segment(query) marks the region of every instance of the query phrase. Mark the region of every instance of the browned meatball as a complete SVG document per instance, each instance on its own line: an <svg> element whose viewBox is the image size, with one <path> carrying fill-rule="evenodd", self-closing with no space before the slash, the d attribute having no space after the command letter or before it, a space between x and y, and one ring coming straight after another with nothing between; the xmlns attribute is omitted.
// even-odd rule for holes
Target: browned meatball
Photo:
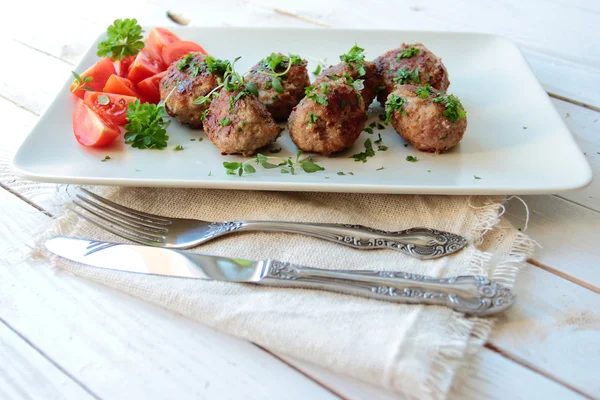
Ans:
<svg viewBox="0 0 600 400"><path fill-rule="evenodd" d="M207 56L198 52L194 52L171 64L166 74L160 82L160 89L161 101L166 99L165 106L168 114L175 117L181 122L195 128L202 127L202 113L209 107L210 101L203 104L194 104L194 100L207 94L219 85L218 79L222 79L227 62L210 58L207 65Z"/></svg>
<svg viewBox="0 0 600 400"><path fill-rule="evenodd" d="M241 154L245 156L253 155L258 149L267 145L277 137L281 130L265 107L256 96L246 91L237 90L231 92L221 89L217 98L211 102L204 124L204 128L209 139L225 154Z"/></svg>
<svg viewBox="0 0 600 400"><path fill-rule="evenodd" d="M450 83L447 71L441 60L421 43L409 44L403 43L399 48L391 50L378 57L375 61L377 66L377 71L381 78L382 89L377 96L379 101L383 106L385 101L396 85L409 84L420 84L418 85L430 84L432 88L441 91L446 91Z"/></svg>
<svg viewBox="0 0 600 400"><path fill-rule="evenodd" d="M386 105L386 116L391 122L397 133L418 150L426 152L442 153L448 150L460 142L467 128L466 113L459 100L456 96L446 94L433 90L427 85L419 87L414 85L400 85L389 95Z"/></svg>
<svg viewBox="0 0 600 400"><path fill-rule="evenodd" d="M291 113L289 121L289 129L292 140L302 151L315 152L327 155L344 150L353 144L359 136L364 128L367 118L364 102L360 93L351 86L342 82L333 82L307 88L307 95Z"/></svg>
<svg viewBox="0 0 600 400"><path fill-rule="evenodd" d="M304 89L311 84L307 70L307 61L302 59L298 56L292 55L289 58L280 53L272 53L270 56L262 60L251 68L245 79L247 83L253 83L257 88L259 92L259 99L266 107L276 121L286 121L292 110L304 96ZM288 67L289 60L291 60L291 66L286 74L276 77L281 85L273 84L274 77L268 74L285 72ZM273 71L272 66L275 66Z"/></svg>
<svg viewBox="0 0 600 400"><path fill-rule="evenodd" d="M348 63L346 62L342 62L336 65L326 68L315 80L314 85L330 82L331 80L335 80L335 77L350 77L351 81L364 80L363 85L363 89L359 91L363 97L366 107L370 106L376 95L380 85L380 80L375 63L368 61L364 61L364 66L365 74L361 76L360 71L355 62Z"/></svg>

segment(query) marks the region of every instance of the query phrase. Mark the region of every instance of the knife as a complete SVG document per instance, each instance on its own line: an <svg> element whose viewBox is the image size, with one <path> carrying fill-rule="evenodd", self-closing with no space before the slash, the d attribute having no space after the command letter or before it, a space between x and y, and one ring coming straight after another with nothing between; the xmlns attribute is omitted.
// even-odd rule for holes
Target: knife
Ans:
<svg viewBox="0 0 600 400"><path fill-rule="evenodd" d="M403 303L441 305L474 316L485 316L506 310L514 303L515 297L509 288L484 277L476 275L439 278L397 271L351 270L329 270L313 268L269 259L257 261L226 257L205 255L171 249L105 242L58 236L45 241L45 246L51 252L67 259L98 268L128 272L166 276L295 288L304 288L330 291L381 300Z"/></svg>

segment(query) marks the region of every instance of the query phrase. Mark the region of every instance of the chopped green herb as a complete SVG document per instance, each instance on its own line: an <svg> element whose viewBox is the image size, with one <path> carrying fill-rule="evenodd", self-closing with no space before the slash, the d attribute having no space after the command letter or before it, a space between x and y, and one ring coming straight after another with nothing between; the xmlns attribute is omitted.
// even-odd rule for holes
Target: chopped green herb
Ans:
<svg viewBox="0 0 600 400"><path fill-rule="evenodd" d="M176 66L179 71L182 71L188 67L190 62L191 61L193 57L192 54L187 54L184 58L177 62Z"/></svg>
<svg viewBox="0 0 600 400"><path fill-rule="evenodd" d="M383 145L379 145L378 147L378 151L386 151L388 150L388 146Z"/></svg>
<svg viewBox="0 0 600 400"><path fill-rule="evenodd" d="M303 159L299 159L303 151L299 150L294 161L291 156L286 159L272 156L268 156L258 153L255 158L242 163L238 162L224 162L223 165L225 168L228 175L236 175L251 174L257 171L255 169L249 162L255 162L264 168L267 169L281 168L280 172L283 174L290 173L294 176L296 168L300 167L304 171L307 173L312 173L325 170L325 169L314 162L311 156Z"/></svg>
<svg viewBox="0 0 600 400"><path fill-rule="evenodd" d="M378 123L377 126L378 129L381 130L385 129L385 126L382 124Z"/></svg>
<svg viewBox="0 0 600 400"><path fill-rule="evenodd" d="M402 58L411 58L416 55L418 55L420 51L418 48L412 47L406 47L402 52L397 55L397 61L400 62Z"/></svg>
<svg viewBox="0 0 600 400"><path fill-rule="evenodd" d="M348 172L348 174L353 176L355 174L352 172Z"/></svg>
<svg viewBox="0 0 600 400"><path fill-rule="evenodd" d="M405 116L406 112L404 109L404 105L409 103L404 98L396 95L392 94L387 101L385 107L385 118L384 122L387 124L391 121L392 115L395 111L400 111L401 115Z"/></svg>
<svg viewBox="0 0 600 400"><path fill-rule="evenodd" d="M364 143L365 151L360 153L355 154L348 158L354 158L355 163L356 162L361 161L366 164L368 156L369 157L373 157L375 155L375 151L373 149L371 140L369 137Z"/></svg>
<svg viewBox="0 0 600 400"><path fill-rule="evenodd" d="M295 65L299 65L302 63L302 59L299 55L289 54L289 58L290 58L292 64Z"/></svg>
<svg viewBox="0 0 600 400"><path fill-rule="evenodd" d="M232 121L229 117L225 117L219 121L219 125L224 127L232 123Z"/></svg>
<svg viewBox="0 0 600 400"><path fill-rule="evenodd" d="M338 80L340 77L336 75L326 75L327 78L331 80Z"/></svg>
<svg viewBox="0 0 600 400"><path fill-rule="evenodd" d="M271 149L268 151L272 154L275 154L281 152L282 150L282 148L279 148L275 149Z"/></svg>
<svg viewBox="0 0 600 400"><path fill-rule="evenodd" d="M406 148L410 145L408 143L404 143L404 147Z"/></svg>
<svg viewBox="0 0 600 400"><path fill-rule="evenodd" d="M102 162L106 162L106 161L111 159L111 157L107 155L103 158L105 159L99 160Z"/></svg>
<svg viewBox="0 0 600 400"><path fill-rule="evenodd" d="M211 74L214 73L224 74L232 67L230 62L226 60L221 60L209 55L207 55L205 59L206 66L208 70Z"/></svg>
<svg viewBox="0 0 600 400"><path fill-rule="evenodd" d="M125 126L125 142L135 148L144 149L161 149L166 148L169 137L166 133L166 129L171 121L164 121L167 114L163 100L157 105L150 103L141 103L138 99L134 102L129 103L126 116L128 122Z"/></svg>
<svg viewBox="0 0 600 400"><path fill-rule="evenodd" d="M433 172L431 170L427 170L428 174L429 173Z"/></svg>
<svg viewBox="0 0 600 400"><path fill-rule="evenodd" d="M462 119L466 118L466 112L463 107L459 99L454 95L441 95L429 101L432 103L438 103L446 105L443 114L451 123L455 123L458 119Z"/></svg>
<svg viewBox="0 0 600 400"><path fill-rule="evenodd" d="M381 143L383 139L382 138L381 134L378 133L378 139L373 142L376 144L377 144Z"/></svg>
<svg viewBox="0 0 600 400"><path fill-rule="evenodd" d="M174 147L174 151L181 151L185 148L180 144L179 144Z"/></svg>
<svg viewBox="0 0 600 400"><path fill-rule="evenodd" d="M209 171L208 176L212 176L212 171Z"/></svg>
<svg viewBox="0 0 600 400"><path fill-rule="evenodd" d="M190 141L196 141L196 139L195 138L191 138Z"/></svg>
<svg viewBox="0 0 600 400"><path fill-rule="evenodd" d="M87 77L78 75L75 71L71 71L72 74L75 78L74 82L77 86L71 91L80 90L93 91L93 89L85 85L89 83L94 79L91 77Z"/></svg>
<svg viewBox="0 0 600 400"><path fill-rule="evenodd" d="M273 95L271 98L272 101L278 100L276 99L278 98L277 95Z"/></svg>
<svg viewBox="0 0 600 400"><path fill-rule="evenodd" d="M478 180L483 179L481 177L474 175L474 179Z"/></svg>
<svg viewBox="0 0 600 400"><path fill-rule="evenodd" d="M101 57L109 57L115 60L120 60L126 57L135 55L144 47L144 43L142 35L142 28L138 24L136 19L116 19L107 29L107 39L99 43L97 49L97 55Z"/></svg>
<svg viewBox="0 0 600 400"><path fill-rule="evenodd" d="M206 121L207 115L208 117L209 109L207 109L203 111L200 116L200 120L203 122Z"/></svg>
<svg viewBox="0 0 600 400"><path fill-rule="evenodd" d="M366 71L364 65L365 64L364 60L365 58L364 49L359 47L360 46L354 45L348 53L340 55L340 60L349 64L353 62L358 69L359 76L363 76L366 75Z"/></svg>
<svg viewBox="0 0 600 400"><path fill-rule="evenodd" d="M377 124L376 122L373 122L368 125L370 126L368 127L375 128Z"/></svg>
<svg viewBox="0 0 600 400"><path fill-rule="evenodd" d="M346 175L345 173L340 171L341 172L337 172L337 175L343 176Z"/></svg>
<svg viewBox="0 0 600 400"><path fill-rule="evenodd" d="M319 64L316 68L312 73L316 76L320 74L322 69L321 65Z"/></svg>
<svg viewBox="0 0 600 400"><path fill-rule="evenodd" d="M413 156L410 156L410 155L406 157L406 161L411 162L417 162L418 160L418 158Z"/></svg>
<svg viewBox="0 0 600 400"><path fill-rule="evenodd" d="M418 67L411 71L407 68L401 68L397 71L396 75L393 80L397 83L401 85L408 84L409 82L420 83L419 72Z"/></svg>
<svg viewBox="0 0 600 400"><path fill-rule="evenodd" d="M434 93L430 85L431 84L425 84L424 86L420 86L415 89L415 94L421 99L426 99L428 98L430 94Z"/></svg>
<svg viewBox="0 0 600 400"><path fill-rule="evenodd" d="M525 130L528 129L527 126L523 126L524 131Z"/></svg>
<svg viewBox="0 0 600 400"><path fill-rule="evenodd" d="M306 97L312 100L316 103L321 105L326 106L329 104L325 96L319 95L319 94L314 86L309 86L305 89L305 93Z"/></svg>
<svg viewBox="0 0 600 400"><path fill-rule="evenodd" d="M370 134L373 134L373 129L369 127L367 127L363 130Z"/></svg>
<svg viewBox="0 0 600 400"><path fill-rule="evenodd" d="M276 92L281 94L285 92L285 91L279 78L277 77L273 77L271 81L271 85L272 87Z"/></svg>
<svg viewBox="0 0 600 400"><path fill-rule="evenodd" d="M307 123L307 125L310 124L315 124L317 122L318 118L318 116L317 115L313 113L310 113L308 114L309 120Z"/></svg>
<svg viewBox="0 0 600 400"><path fill-rule="evenodd" d="M377 169L375 170L378 171L382 170L385 168L383 166Z"/></svg>

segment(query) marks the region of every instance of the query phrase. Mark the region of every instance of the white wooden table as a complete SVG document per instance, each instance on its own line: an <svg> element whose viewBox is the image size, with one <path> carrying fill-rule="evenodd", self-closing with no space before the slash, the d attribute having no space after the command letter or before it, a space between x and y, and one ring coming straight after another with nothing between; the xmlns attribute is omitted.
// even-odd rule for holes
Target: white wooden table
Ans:
<svg viewBox="0 0 600 400"><path fill-rule="evenodd" d="M16 265L32 233L43 228L68 197L66 185L37 185L13 179L8 172L0 176L0 399L37 399L264 398L307 399L347 398L386 399L395 396L217 332L175 314L123 294L27 260ZM195 26L271 26L451 30L497 33L516 40L597 174L600 169L600 1L584 0L575 2L506 0L496 1L443 0L403 1L279 1L272 0L232 1L104 0L99 6L73 0L40 1L24 0L5 5L0 20L2 59L0 63L0 113L2 124L0 151L5 155L14 152L93 39L117 17L137 17L143 25L174 25L166 16L167 9L187 16ZM600 181L583 190L557 196L523 196L531 211L528 233L543 246L520 276L518 305L500 319L487 345L481 350L471 371L462 372L452 389L451 398L600 398L600 250ZM521 203L514 199L507 204L507 217L518 226L523 227L525 212Z"/></svg>

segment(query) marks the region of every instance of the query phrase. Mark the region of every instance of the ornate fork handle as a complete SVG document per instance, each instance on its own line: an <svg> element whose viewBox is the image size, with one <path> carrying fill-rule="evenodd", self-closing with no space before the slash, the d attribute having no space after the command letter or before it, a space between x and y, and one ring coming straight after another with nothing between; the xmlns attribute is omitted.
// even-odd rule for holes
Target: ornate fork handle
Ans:
<svg viewBox="0 0 600 400"><path fill-rule="evenodd" d="M461 276L442 279L402 272L374 271L348 271L316 269L273 260L266 260L264 264L263 278L257 283L266 285L318 289L338 292L393 302L438 305L446 306L460 312L476 316L484 316L507 310L515 301L515 297L509 288L481 276Z"/></svg>
<svg viewBox="0 0 600 400"><path fill-rule="evenodd" d="M304 223L272 221L238 221L234 222L211 223L212 238L214 237L233 232L246 231L272 231L302 234L334 242L358 249L371 249L386 248L396 250L421 259L432 259L445 256L458 251L466 246L467 242L464 237L451 233L428 228L413 228L401 231L391 232L373 229L361 225Z"/></svg>

